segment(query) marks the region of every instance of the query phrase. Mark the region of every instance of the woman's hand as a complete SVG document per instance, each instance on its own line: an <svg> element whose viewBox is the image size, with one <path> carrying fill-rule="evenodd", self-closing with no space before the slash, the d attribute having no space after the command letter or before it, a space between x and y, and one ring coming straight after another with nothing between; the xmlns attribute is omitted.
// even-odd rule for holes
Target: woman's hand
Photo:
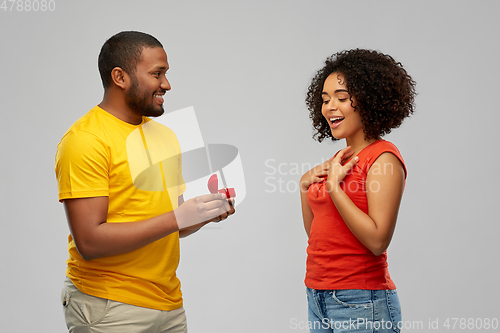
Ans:
<svg viewBox="0 0 500 333"><path fill-rule="evenodd" d="M328 174L330 166L330 161L333 159L330 159L325 162L315 167L308 171L301 177L300 182L300 188L301 192L307 192L311 184L323 181L323 180Z"/></svg>
<svg viewBox="0 0 500 333"><path fill-rule="evenodd" d="M327 176L328 174L327 186L327 190L330 191L333 189L337 188L358 161L358 157L356 156L349 161L350 162L345 163L348 159L352 157L353 153L350 146L340 150L336 156L328 161L329 162Z"/></svg>

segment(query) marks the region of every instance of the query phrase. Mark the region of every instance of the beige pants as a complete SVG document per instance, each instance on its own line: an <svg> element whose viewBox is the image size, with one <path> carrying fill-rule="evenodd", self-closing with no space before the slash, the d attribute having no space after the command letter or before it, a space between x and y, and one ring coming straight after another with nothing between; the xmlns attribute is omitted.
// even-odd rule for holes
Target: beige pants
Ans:
<svg viewBox="0 0 500 333"><path fill-rule="evenodd" d="M66 278L61 295L61 301L63 305L64 313L69 332L74 333L152 333L166 332L171 333L187 333L187 326L185 312L182 307L178 309L170 311L163 311L145 308L114 301L88 295L81 292L76 288L69 278Z"/></svg>

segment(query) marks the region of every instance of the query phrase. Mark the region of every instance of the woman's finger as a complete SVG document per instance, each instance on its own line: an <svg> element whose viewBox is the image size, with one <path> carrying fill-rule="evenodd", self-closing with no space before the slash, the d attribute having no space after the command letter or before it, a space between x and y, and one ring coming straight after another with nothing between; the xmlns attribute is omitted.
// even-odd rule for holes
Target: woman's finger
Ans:
<svg viewBox="0 0 500 333"><path fill-rule="evenodd" d="M350 170L355 166L359 159L358 156L356 156L350 160L346 163L345 163L343 167L345 171L346 172Z"/></svg>
<svg viewBox="0 0 500 333"><path fill-rule="evenodd" d="M349 146L345 148L341 150L340 150L334 158L333 161L340 163L344 161L347 158L352 155L351 148L350 146Z"/></svg>
<svg viewBox="0 0 500 333"><path fill-rule="evenodd" d="M350 153L352 154L351 147L352 146L347 146L347 147L341 150L341 151L344 156Z"/></svg>
<svg viewBox="0 0 500 333"><path fill-rule="evenodd" d="M340 151L340 153L339 151L335 157L331 160L330 165L333 163L341 163L341 162L343 159L343 155L344 155L342 151Z"/></svg>

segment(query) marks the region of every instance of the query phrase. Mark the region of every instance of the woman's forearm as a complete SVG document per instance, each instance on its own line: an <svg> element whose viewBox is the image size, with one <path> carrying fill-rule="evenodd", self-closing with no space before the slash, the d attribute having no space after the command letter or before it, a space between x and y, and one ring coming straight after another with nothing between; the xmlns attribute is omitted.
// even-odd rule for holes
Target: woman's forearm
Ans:
<svg viewBox="0 0 500 333"><path fill-rule="evenodd" d="M381 233L375 221L371 217L356 206L338 184L328 186L328 191L332 200L345 223L349 229L359 241L375 255L379 255L383 253L389 245L390 240Z"/></svg>

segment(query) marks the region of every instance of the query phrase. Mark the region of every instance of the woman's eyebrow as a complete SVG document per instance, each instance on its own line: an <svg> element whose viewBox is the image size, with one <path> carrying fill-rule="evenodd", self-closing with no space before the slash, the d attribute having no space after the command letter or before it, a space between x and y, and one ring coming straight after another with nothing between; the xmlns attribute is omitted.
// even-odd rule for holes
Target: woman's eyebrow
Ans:
<svg viewBox="0 0 500 333"><path fill-rule="evenodd" d="M344 89L338 89L334 91L334 95L335 94L343 92L348 93L348 91ZM321 96L322 95L328 95L328 93L326 92L322 92Z"/></svg>
<svg viewBox="0 0 500 333"><path fill-rule="evenodd" d="M334 93L336 93L343 92L348 93L348 91L344 89L337 89L337 91L336 89Z"/></svg>

